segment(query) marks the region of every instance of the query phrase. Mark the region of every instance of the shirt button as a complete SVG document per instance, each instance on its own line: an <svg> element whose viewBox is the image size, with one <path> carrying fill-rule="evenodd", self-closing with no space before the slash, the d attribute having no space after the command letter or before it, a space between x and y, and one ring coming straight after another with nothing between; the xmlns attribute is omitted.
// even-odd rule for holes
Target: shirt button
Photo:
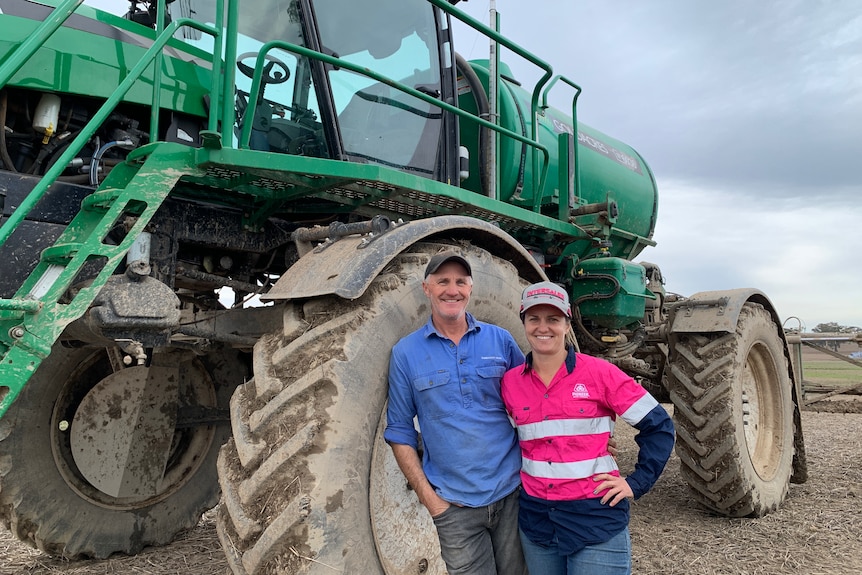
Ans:
<svg viewBox="0 0 862 575"><path fill-rule="evenodd" d="M460 362L458 363L463 364L465 360L463 358L458 361Z"/></svg>
<svg viewBox="0 0 862 575"><path fill-rule="evenodd" d="M545 393L544 398L548 398L549 396L550 395L546 394Z"/></svg>
<svg viewBox="0 0 862 575"><path fill-rule="evenodd" d="M466 378L465 378L461 380L462 383L466 383Z"/></svg>

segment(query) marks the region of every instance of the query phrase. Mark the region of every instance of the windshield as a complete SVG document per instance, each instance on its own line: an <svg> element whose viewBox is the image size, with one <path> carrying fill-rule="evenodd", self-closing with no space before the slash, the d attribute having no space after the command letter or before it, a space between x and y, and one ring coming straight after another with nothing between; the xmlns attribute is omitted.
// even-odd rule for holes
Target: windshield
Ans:
<svg viewBox="0 0 862 575"><path fill-rule="evenodd" d="M321 64L280 49L271 50L267 56L261 93L250 95L253 70L258 52L264 43L276 40L314 49L371 70L436 98L441 94L440 54L435 9L425 0L240 0L237 45L236 103L237 117L236 136L251 122L250 148L259 150L326 157L335 149L351 161L381 164L435 178L443 123L440 109L382 83L350 71ZM211 0L176 0L168 5L170 19L189 18L214 25L216 3ZM211 53L213 46L212 37L185 27L176 36ZM257 104L252 118L246 112L252 99ZM305 6L312 6L313 14L305 12ZM327 143L327 136L341 141ZM306 38L306 34L316 32L317 37ZM324 121L333 128L324 130Z"/></svg>
<svg viewBox="0 0 862 575"><path fill-rule="evenodd" d="M308 47L303 31L299 0L273 0L257 1L245 0L239 2L239 13L237 47L236 101L237 123L235 133L237 139L246 122L252 123L249 146L256 150L322 157L327 157L329 153L321 122L321 113L311 77L312 62L285 50L273 49L267 55L262 78L263 84L261 93L251 96L252 77L257 56L264 43L275 40ZM176 0L167 6L172 18L190 18L213 25L216 17L215 4L212 0ZM209 52L213 51L213 38L192 28L182 28L176 33L179 38ZM253 117L247 117L246 112L252 96L257 104Z"/></svg>
<svg viewBox="0 0 862 575"><path fill-rule="evenodd" d="M337 0L316 0L315 9L323 50L350 62L367 68L430 95L440 96L441 78L434 12L425 0L360 0L348 3ZM356 161L367 161L416 172L431 177L435 170L442 120L440 109L389 86L366 77L343 69L329 71L329 79L345 152Z"/></svg>

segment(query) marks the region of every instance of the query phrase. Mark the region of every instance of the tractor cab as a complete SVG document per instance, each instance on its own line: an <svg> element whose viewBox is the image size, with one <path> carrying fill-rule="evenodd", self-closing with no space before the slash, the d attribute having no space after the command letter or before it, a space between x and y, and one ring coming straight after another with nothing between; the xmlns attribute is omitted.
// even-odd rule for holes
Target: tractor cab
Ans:
<svg viewBox="0 0 862 575"><path fill-rule="evenodd" d="M313 50L371 70L381 76L448 103L454 101L454 54L449 35L448 14L422 0L265 0L241 7L233 31L236 37L236 134L238 146L263 151L377 164L442 181L452 180L452 171L457 169L457 134L455 118L435 106L393 86L293 50L287 44ZM200 0L181 0L168 6L173 18L213 11L211 3ZM185 41L212 51L212 38L187 28ZM254 87L255 68L258 57L262 58L259 85Z"/></svg>

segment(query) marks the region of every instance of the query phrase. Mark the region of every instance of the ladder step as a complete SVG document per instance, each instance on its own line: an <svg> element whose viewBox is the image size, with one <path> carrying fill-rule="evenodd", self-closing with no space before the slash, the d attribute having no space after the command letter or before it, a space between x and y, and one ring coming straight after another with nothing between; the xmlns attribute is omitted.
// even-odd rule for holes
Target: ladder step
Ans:
<svg viewBox="0 0 862 575"><path fill-rule="evenodd" d="M0 299L0 310L7 311L21 311L27 313L34 313L40 311L44 305L41 301L30 299Z"/></svg>
<svg viewBox="0 0 862 575"><path fill-rule="evenodd" d="M87 196L83 199L81 204L82 210L108 210L122 192L122 189L111 188L101 189Z"/></svg>
<svg viewBox="0 0 862 575"><path fill-rule="evenodd" d="M83 243L67 243L54 245L44 249L41 256L41 261L45 263L64 266L81 250L84 245Z"/></svg>
<svg viewBox="0 0 862 575"><path fill-rule="evenodd" d="M121 183L119 188L112 186L92 193L82 201L82 207L52 246L43 250L39 262L20 286L12 299L0 299L0 419L50 350L66 325L84 314L134 239L142 231L182 176L196 169L196 150L177 144L162 143L148 149L133 173L119 172L115 180ZM70 301L60 302L81 269L95 258L108 259L89 285L75 294ZM135 214L137 218L127 236L117 246L104 240L123 213Z"/></svg>

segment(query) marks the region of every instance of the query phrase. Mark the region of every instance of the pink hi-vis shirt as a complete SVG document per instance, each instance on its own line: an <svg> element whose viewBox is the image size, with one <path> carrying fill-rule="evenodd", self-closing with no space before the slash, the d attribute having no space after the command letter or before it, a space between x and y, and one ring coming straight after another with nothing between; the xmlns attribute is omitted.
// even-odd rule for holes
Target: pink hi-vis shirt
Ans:
<svg viewBox="0 0 862 575"><path fill-rule="evenodd" d="M647 391L614 365L588 355L576 353L573 369L564 363L547 388L532 369L521 366L508 371L502 379L502 395L506 408L516 425L522 452L522 483L527 494L546 500L579 500L600 498L603 493L593 494L596 484L591 477L601 473L619 474L615 459L607 452L608 439L612 435L617 414L634 427L659 404Z"/></svg>

